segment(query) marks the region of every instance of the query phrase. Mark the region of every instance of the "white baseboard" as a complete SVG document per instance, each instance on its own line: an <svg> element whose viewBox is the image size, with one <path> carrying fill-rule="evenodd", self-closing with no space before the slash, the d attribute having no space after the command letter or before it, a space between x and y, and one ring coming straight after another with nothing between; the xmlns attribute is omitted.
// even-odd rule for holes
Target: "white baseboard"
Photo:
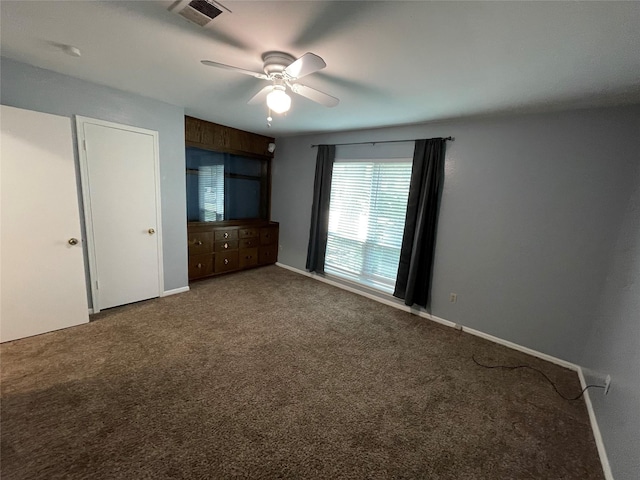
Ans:
<svg viewBox="0 0 640 480"><path fill-rule="evenodd" d="M592 429L603 471L606 480L614 480L608 458L597 420L592 404L589 390L586 390L583 395L589 416ZM578 373L582 390L586 388L587 384L581 367L579 368Z"/></svg>
<svg viewBox="0 0 640 480"><path fill-rule="evenodd" d="M164 297L177 294L182 293L189 291L189 286L184 286L186 287L182 287L174 289L164 291L160 296L160 297ZM94 309L89 307L88 311L90 315L94 314Z"/></svg>
<svg viewBox="0 0 640 480"><path fill-rule="evenodd" d="M424 311L409 307L400 302L363 291L357 288L351 287L341 282L331 280L322 275L308 272L277 262L276 265L280 267L365 297L387 305L462 331L544 360L577 372L582 388L587 387L581 367L576 364L532 349L471 328L460 325L453 322L430 314ZM593 407L587 390L584 397L600 459L606 480L613 480L610 466Z"/></svg>
<svg viewBox="0 0 640 480"><path fill-rule="evenodd" d="M541 359L550 362L577 372L581 372L581 367L576 364L541 352L494 336L468 327L463 327L460 328L466 332L504 346L530 355Z"/></svg>
<svg viewBox="0 0 640 480"><path fill-rule="evenodd" d="M165 291L160 295L160 297L164 297L177 294L182 293L189 291L189 286L184 286L186 287L182 287ZM94 309L89 307L88 312L89 316L94 314Z"/></svg>
<svg viewBox="0 0 640 480"><path fill-rule="evenodd" d="M164 297L177 294L182 293L189 291L189 286L186 286L178 288L164 291L161 296Z"/></svg>

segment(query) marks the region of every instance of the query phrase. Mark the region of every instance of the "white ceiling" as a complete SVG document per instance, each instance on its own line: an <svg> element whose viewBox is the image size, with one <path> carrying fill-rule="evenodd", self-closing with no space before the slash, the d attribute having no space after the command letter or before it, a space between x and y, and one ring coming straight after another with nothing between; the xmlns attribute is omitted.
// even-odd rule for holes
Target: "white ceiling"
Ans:
<svg viewBox="0 0 640 480"><path fill-rule="evenodd" d="M640 2L507 2L293 1L222 1L234 13L223 13L203 29L168 11L173 1L96 2L92 1L0 1L1 55L23 62L185 107L187 114L242 129L274 136L395 125L474 115L640 102ZM310 51L324 58L327 68L305 78L304 83L341 99L339 106L329 109L295 95L291 111L285 116L275 116L271 130L266 127L266 106L245 104L266 82L230 71L203 66L199 60L206 59L261 72L261 53L272 50L286 51L296 57ZM80 47L83 55L77 59L62 52L59 43Z"/></svg>

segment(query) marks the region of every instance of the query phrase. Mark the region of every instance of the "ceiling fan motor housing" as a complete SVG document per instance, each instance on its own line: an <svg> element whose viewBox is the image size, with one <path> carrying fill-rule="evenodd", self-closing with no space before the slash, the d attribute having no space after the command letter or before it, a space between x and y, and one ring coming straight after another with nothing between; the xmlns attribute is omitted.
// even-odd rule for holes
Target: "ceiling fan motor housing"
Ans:
<svg viewBox="0 0 640 480"><path fill-rule="evenodd" d="M285 68L286 68L295 61L295 58L292 56L283 52L278 52L275 51L271 52L266 52L262 57L264 64L263 68L265 73L270 76L274 74L282 76Z"/></svg>

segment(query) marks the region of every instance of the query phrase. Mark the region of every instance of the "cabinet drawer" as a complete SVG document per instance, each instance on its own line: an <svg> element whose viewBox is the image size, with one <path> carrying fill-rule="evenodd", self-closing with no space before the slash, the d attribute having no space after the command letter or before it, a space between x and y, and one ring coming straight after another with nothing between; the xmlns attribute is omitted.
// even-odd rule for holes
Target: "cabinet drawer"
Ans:
<svg viewBox="0 0 640 480"><path fill-rule="evenodd" d="M259 229L255 228L241 228L239 231L240 239L244 239L248 238L259 237L260 231L259 233Z"/></svg>
<svg viewBox="0 0 640 480"><path fill-rule="evenodd" d="M248 267L258 265L258 248L250 248L241 250L240 249L239 262L239 268L243 269Z"/></svg>
<svg viewBox="0 0 640 480"><path fill-rule="evenodd" d="M216 242L214 245L214 251L217 252L222 252L228 250L237 250L238 248L238 240L226 240L228 241L224 241Z"/></svg>
<svg viewBox="0 0 640 480"><path fill-rule="evenodd" d="M238 229L220 229L215 231L215 241L217 242L227 240L234 240L238 238Z"/></svg>
<svg viewBox="0 0 640 480"><path fill-rule="evenodd" d="M190 279L198 278L209 275L213 273L213 254L205 254L203 255L193 255L189 257L188 275Z"/></svg>
<svg viewBox="0 0 640 480"><path fill-rule="evenodd" d="M270 245L268 246L261 246L259 250L258 264L262 265L274 263L277 261L277 255L278 249L277 251L278 245Z"/></svg>
<svg viewBox="0 0 640 480"><path fill-rule="evenodd" d="M257 238L244 238L246 239L241 239L239 242L239 248L241 249L254 248L258 246L259 244L259 239Z"/></svg>
<svg viewBox="0 0 640 480"><path fill-rule="evenodd" d="M278 238L278 229L275 227L264 228L260 229L260 241L261 245L268 245L277 244Z"/></svg>
<svg viewBox="0 0 640 480"><path fill-rule="evenodd" d="M200 233L188 233L188 250L190 255L195 255L213 252L213 232L204 232Z"/></svg>
<svg viewBox="0 0 640 480"><path fill-rule="evenodd" d="M238 268L238 250L233 251L217 252L215 255L215 273L220 273L239 269Z"/></svg>

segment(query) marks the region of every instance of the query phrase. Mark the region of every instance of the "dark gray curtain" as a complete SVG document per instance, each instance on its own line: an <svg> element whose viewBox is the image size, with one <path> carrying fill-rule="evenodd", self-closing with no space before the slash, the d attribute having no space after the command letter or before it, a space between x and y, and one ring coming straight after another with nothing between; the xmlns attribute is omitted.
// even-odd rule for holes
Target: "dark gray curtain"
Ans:
<svg viewBox="0 0 640 480"><path fill-rule="evenodd" d="M332 170L335 158L335 145L319 145L317 153L316 167L312 209L306 269L311 272L324 272L325 255L327 242L329 215L329 208L332 174Z"/></svg>
<svg viewBox="0 0 640 480"><path fill-rule="evenodd" d="M408 306L415 304L426 307L430 299L431 281L434 253L436 229L440 198L444 175L444 157L446 141L442 138L424 140L416 140L404 232L394 296L403 299Z"/></svg>

